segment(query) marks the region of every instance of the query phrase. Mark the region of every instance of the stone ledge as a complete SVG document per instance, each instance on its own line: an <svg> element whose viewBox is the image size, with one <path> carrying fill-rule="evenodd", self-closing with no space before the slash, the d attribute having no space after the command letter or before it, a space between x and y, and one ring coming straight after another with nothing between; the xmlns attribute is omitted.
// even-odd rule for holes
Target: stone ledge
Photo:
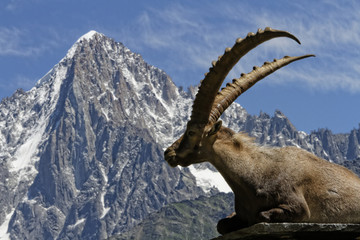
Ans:
<svg viewBox="0 0 360 240"><path fill-rule="evenodd" d="M355 239L360 240L360 224L354 224L310 223L259 223L247 228L241 229L219 237L212 239L215 240L259 240L286 239L333 239L346 240Z"/></svg>

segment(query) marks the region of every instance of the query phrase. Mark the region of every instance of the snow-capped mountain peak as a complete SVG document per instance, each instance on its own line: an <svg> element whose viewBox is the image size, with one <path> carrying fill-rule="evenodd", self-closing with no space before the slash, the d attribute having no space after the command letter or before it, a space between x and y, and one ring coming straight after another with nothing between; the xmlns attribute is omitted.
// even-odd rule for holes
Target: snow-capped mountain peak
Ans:
<svg viewBox="0 0 360 240"><path fill-rule="evenodd" d="M78 46L82 44L83 41L89 41L93 40L97 38L106 38L106 36L104 34L96 32L95 30L90 30L89 32L81 36L73 45L68 51L64 59L69 59L73 58L77 48L78 48Z"/></svg>
<svg viewBox="0 0 360 240"><path fill-rule="evenodd" d="M105 35L94 30L90 30L90 31L79 38L76 42L79 42L85 40L89 41L91 39L96 35L105 36Z"/></svg>

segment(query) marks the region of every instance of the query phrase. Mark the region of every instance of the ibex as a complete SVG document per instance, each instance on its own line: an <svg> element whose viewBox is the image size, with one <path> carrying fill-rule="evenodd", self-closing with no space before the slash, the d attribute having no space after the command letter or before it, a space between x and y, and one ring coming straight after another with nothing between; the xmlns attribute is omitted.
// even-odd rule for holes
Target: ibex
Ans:
<svg viewBox="0 0 360 240"><path fill-rule="evenodd" d="M212 66L202 81L194 101L190 119L187 124L185 133L166 150L164 154L166 160L170 166L175 167L179 165L183 167L207 161L211 163L222 175L235 194L235 212L233 216L220 220L217 226L219 233L223 234L261 222L299 222L322 223L360 223L360 179L351 171L339 165L331 163L297 147L286 147L280 148L274 147L258 146L250 137L243 133L235 133L230 129L223 126L219 118L226 109L234 102L236 98L260 80L289 63L312 56L308 55L293 57L286 56L282 59L266 62L260 67L254 67L250 73L243 74L218 92L226 76L236 63L249 51L264 42L277 37L286 37L294 40L300 44L299 40L293 35L285 31L275 30L266 27L264 31L260 29L256 34L250 32L245 39L237 39L234 47L226 49L224 55L219 57L218 61L213 61Z"/></svg>

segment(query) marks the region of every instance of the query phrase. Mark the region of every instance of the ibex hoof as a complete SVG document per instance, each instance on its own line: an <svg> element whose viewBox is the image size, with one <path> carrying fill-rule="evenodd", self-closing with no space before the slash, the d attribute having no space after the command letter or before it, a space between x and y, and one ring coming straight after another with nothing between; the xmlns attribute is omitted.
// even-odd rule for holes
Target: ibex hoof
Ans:
<svg viewBox="0 0 360 240"><path fill-rule="evenodd" d="M228 217L220 220L217 225L217 231L221 234L223 235L237 230L246 227L248 227L248 224L243 222L237 218L235 214L232 214L231 217Z"/></svg>

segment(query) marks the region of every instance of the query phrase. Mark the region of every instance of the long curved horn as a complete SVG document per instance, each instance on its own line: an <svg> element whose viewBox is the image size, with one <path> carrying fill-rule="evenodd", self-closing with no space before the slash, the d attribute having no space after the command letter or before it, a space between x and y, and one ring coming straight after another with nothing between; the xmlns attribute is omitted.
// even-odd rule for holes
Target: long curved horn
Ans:
<svg viewBox="0 0 360 240"><path fill-rule="evenodd" d="M275 58L273 62L265 62L263 66L259 67L254 67L250 73L246 74L241 74L241 77L237 79L233 79L233 83L228 83L226 87L221 90L217 95L214 101L210 115L208 119L209 123L213 123L217 121L222 114L241 94L250 88L256 83L260 80L279 69L295 61L309 57L313 57L316 55L302 55L304 56L293 57L285 56L284 58L277 60Z"/></svg>
<svg viewBox="0 0 360 240"><path fill-rule="evenodd" d="M279 37L287 37L294 40L300 44L300 41L294 36L288 32L279 30L275 30L268 27L264 30L260 29L256 33L249 33L245 39L237 38L235 45L231 48L226 48L224 55L219 57L218 61L214 61L210 70L202 81L195 99L194 102L191 116L188 124L195 124L201 126L205 126L208 122L210 113L216 96L225 78L233 67L240 59L242 57L251 50L262 43L271 39Z"/></svg>

